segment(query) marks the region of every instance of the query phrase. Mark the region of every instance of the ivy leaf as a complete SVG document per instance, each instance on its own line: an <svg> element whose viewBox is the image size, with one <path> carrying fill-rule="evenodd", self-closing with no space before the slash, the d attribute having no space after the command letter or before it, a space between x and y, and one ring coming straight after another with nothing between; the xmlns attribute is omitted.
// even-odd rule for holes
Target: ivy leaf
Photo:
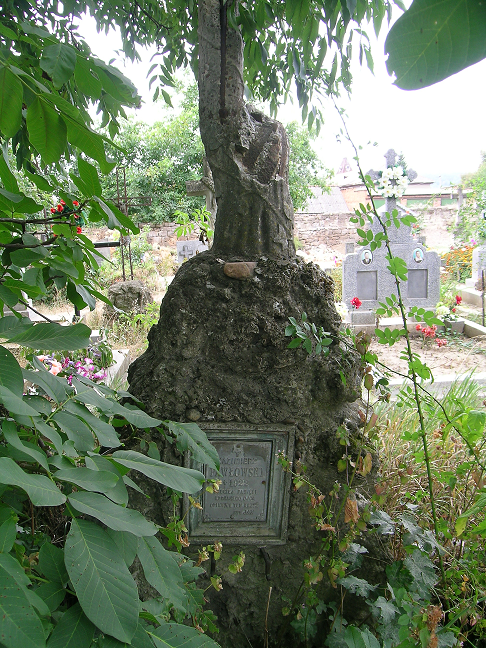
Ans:
<svg viewBox="0 0 486 648"><path fill-rule="evenodd" d="M76 61L76 52L72 47L59 43L47 45L43 50L39 65L52 79L54 87L58 89L70 79L74 72Z"/></svg>
<svg viewBox="0 0 486 648"><path fill-rule="evenodd" d="M367 581L363 579L358 578L351 575L338 579L338 584L342 585L350 592L359 596L366 597L371 592L375 590L377 586L373 586Z"/></svg>
<svg viewBox="0 0 486 648"><path fill-rule="evenodd" d="M129 643L134 635L138 624L139 599L136 585L115 543L102 528L93 522L74 518L65 543L65 561L67 570L81 606L86 615L102 632L115 637L120 641Z"/></svg>

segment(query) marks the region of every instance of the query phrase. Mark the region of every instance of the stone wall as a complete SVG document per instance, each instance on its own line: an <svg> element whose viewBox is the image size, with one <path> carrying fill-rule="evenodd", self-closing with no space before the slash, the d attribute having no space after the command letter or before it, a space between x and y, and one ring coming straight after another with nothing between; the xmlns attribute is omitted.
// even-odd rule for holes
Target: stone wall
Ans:
<svg viewBox="0 0 486 648"><path fill-rule="evenodd" d="M340 253L344 254L346 241L357 241L356 225L350 222L351 213L328 214L309 214L295 213L295 226L294 233L303 246L305 250L321 246L326 246Z"/></svg>
<svg viewBox="0 0 486 648"><path fill-rule="evenodd" d="M304 251L324 246L344 255L346 241L357 241L356 225L350 222L351 212L330 214L310 214L296 213L294 234L303 246ZM446 206L429 208L424 210L417 209L413 210L419 217L421 228L421 235L425 236L427 246L448 249L453 243L453 234L447 229L452 229L457 219L457 206ZM148 240L154 247L170 247L175 248L177 239L173 222L165 224L152 226L148 235ZM112 233L106 228L90 229L90 237L93 241L107 239ZM178 240L184 240L197 239L196 234ZM141 230L145 225L140 224Z"/></svg>

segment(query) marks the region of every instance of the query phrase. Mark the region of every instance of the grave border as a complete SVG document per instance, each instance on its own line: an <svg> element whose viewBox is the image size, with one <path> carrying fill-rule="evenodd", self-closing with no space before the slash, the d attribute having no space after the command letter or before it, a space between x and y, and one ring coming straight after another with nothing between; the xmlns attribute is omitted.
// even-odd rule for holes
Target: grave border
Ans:
<svg viewBox="0 0 486 648"><path fill-rule="evenodd" d="M190 542L196 544L206 544L221 540L225 544L254 545L284 545L287 541L290 495L292 480L291 474L285 471L278 461L277 454L283 452L287 459L292 463L296 430L294 425L280 424L268 424L256 425L236 422L222 423L200 422L199 426L207 435L210 441L272 441L269 481L267 495L267 518L265 522L257 521L223 521L203 522L201 511L189 505L189 498L185 494L183 500L183 515L186 516ZM205 472L205 466L186 453L185 458L185 466Z"/></svg>

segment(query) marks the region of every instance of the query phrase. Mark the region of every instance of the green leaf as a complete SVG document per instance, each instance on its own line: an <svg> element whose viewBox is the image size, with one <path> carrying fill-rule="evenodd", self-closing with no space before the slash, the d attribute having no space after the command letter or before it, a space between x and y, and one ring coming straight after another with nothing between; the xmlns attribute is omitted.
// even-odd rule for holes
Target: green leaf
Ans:
<svg viewBox="0 0 486 648"><path fill-rule="evenodd" d="M148 631L154 643L156 648L220 648L218 644L207 636L202 634L194 628L174 623L164 623L156 629Z"/></svg>
<svg viewBox="0 0 486 648"><path fill-rule="evenodd" d="M346 630L344 638L348 648L380 648L380 644L367 628L362 630L353 626L349 626Z"/></svg>
<svg viewBox="0 0 486 648"><path fill-rule="evenodd" d="M8 307L13 308L18 302L19 298L18 294L15 293L5 286L0 283L0 300L4 302Z"/></svg>
<svg viewBox="0 0 486 648"><path fill-rule="evenodd" d="M58 506L66 501L65 497L48 477L42 475L28 474L21 469L10 457L0 457L0 483L13 486L17 486L27 492L32 502L36 506Z"/></svg>
<svg viewBox="0 0 486 648"><path fill-rule="evenodd" d="M139 623L134 636L130 644L124 642L120 642L116 639L112 637L106 636L103 638L103 642L101 648L154 648L154 645L144 627Z"/></svg>
<svg viewBox="0 0 486 648"><path fill-rule="evenodd" d="M138 511L120 506L114 503L101 494L86 492L78 492L70 495L68 499L70 504L78 511L96 518L110 528L119 531L126 531L135 535L138 537L155 535L158 530L157 526L148 520Z"/></svg>
<svg viewBox="0 0 486 648"><path fill-rule="evenodd" d="M8 411L14 414L25 416L38 417L39 413L31 407L21 398L17 396L6 387L0 386L0 401Z"/></svg>
<svg viewBox="0 0 486 648"><path fill-rule="evenodd" d="M88 491L95 491L103 493L114 487L118 480L118 476L111 472L105 471L91 470L88 468L79 467L75 469L59 470L53 474L53 478L75 484Z"/></svg>
<svg viewBox="0 0 486 648"><path fill-rule="evenodd" d="M79 123L72 119L67 119L67 138L70 143L78 148L88 156L99 163L101 171L106 174L110 172L116 164L115 162L108 162L105 151L103 138L90 129L86 126Z"/></svg>
<svg viewBox="0 0 486 648"><path fill-rule="evenodd" d="M63 448L62 450L63 443L61 438L58 432L51 425L47 424L41 419L34 419L34 425L37 430L53 444L57 452L62 456Z"/></svg>
<svg viewBox="0 0 486 648"><path fill-rule="evenodd" d="M64 551L49 542L45 542L41 547L39 554L39 560L38 565L39 569L44 576L51 581L58 582L62 584L66 583L68 580L68 574L64 562Z"/></svg>
<svg viewBox="0 0 486 648"><path fill-rule="evenodd" d="M40 323L18 334L9 337L7 341L17 343L23 346L29 346L33 348L46 350L69 351L88 347L90 343L90 336L91 332L90 328L83 324L78 324L67 326L62 326L56 323Z"/></svg>
<svg viewBox="0 0 486 648"><path fill-rule="evenodd" d="M113 460L122 465L139 472L154 480L175 490L192 494L198 492L201 488L205 480L204 475L200 472L195 470L172 465L162 462L156 460L134 451L125 451L119 450L112 454Z"/></svg>
<svg viewBox="0 0 486 648"><path fill-rule="evenodd" d="M133 563L137 554L139 539L132 533L121 531L116 531L109 528L105 530L115 543L123 556L127 567L130 567Z"/></svg>
<svg viewBox="0 0 486 648"><path fill-rule="evenodd" d="M192 454L195 461L205 464L218 471L220 467L220 462L218 454L215 448L209 441L204 431L200 429L198 425L194 423L180 423L171 421L163 422L176 438L178 447L183 452L189 450Z"/></svg>
<svg viewBox="0 0 486 648"><path fill-rule="evenodd" d="M95 440L89 427L78 418L64 411L60 410L51 418L61 429L73 443L77 451L82 452L86 452L94 449L95 445Z"/></svg>
<svg viewBox="0 0 486 648"><path fill-rule="evenodd" d="M49 470L46 454L39 447L35 448L30 445L24 444L19 438L16 424L12 421L8 420L4 420L2 426L2 432L6 440L10 445L31 457L47 471Z"/></svg>
<svg viewBox="0 0 486 648"><path fill-rule="evenodd" d="M85 460L86 466L92 469L92 470L97 469L101 471L107 471L112 473L119 479L113 488L105 492L105 495L115 503L125 506L128 504L128 492L123 479L120 478L126 469L120 466L122 472L120 472L116 465L107 458L92 454L91 457L86 457Z"/></svg>
<svg viewBox="0 0 486 648"><path fill-rule="evenodd" d="M25 591L16 581L13 576L4 570L0 568L0 637L2 644L6 648L44 648L45 644L43 628L39 618L30 604Z"/></svg>
<svg viewBox="0 0 486 648"><path fill-rule="evenodd" d="M43 49L41 58L39 64L41 68L51 77L54 86L57 90L70 79L74 72L76 61L76 52L71 46L58 43L52 45L48 45Z"/></svg>
<svg viewBox="0 0 486 648"><path fill-rule="evenodd" d="M32 327L33 325L29 318L23 317L20 319L14 316L6 316L4 317L0 317L0 338L7 339L24 331Z"/></svg>
<svg viewBox="0 0 486 648"><path fill-rule="evenodd" d="M27 110L27 117L26 117L30 140L41 156L44 164L52 164L58 162L66 147L66 125L64 121L56 111L46 102L36 97Z"/></svg>
<svg viewBox="0 0 486 648"><path fill-rule="evenodd" d="M135 633L138 622L139 599L136 585L115 543L101 527L91 521L73 519L65 544L65 560L70 579L78 597L79 602L86 615L102 632L113 636L123 642L130 642Z"/></svg>
<svg viewBox="0 0 486 648"><path fill-rule="evenodd" d="M396 73L396 86L407 90L425 87L438 82L483 59L486 55L486 5L476 0L437 0L432 3L428 0L415 0L410 7L394 24L387 37L384 51L389 54L387 65L389 74Z"/></svg>
<svg viewBox="0 0 486 648"><path fill-rule="evenodd" d="M66 592L61 583L53 582L48 582L46 583L42 583L35 591L38 596L45 602L51 613L57 610L65 598Z"/></svg>
<svg viewBox="0 0 486 648"><path fill-rule="evenodd" d="M1 368L0 377L0 385L6 387L18 397L22 397L23 393L23 380L22 371L17 361L11 352L0 344L0 364Z"/></svg>
<svg viewBox="0 0 486 648"><path fill-rule="evenodd" d="M0 529L0 553L8 553L11 551L16 538L16 534L17 532L16 527L17 517L11 517L1 524Z"/></svg>
<svg viewBox="0 0 486 648"><path fill-rule="evenodd" d="M100 80L92 73L92 69L89 61L88 61L78 54L74 73L77 85L83 93L93 99L99 99L101 95L102 85Z"/></svg>
<svg viewBox="0 0 486 648"><path fill-rule="evenodd" d="M169 599L172 604L179 610L184 611L187 605L187 596L180 568L169 551L165 549L159 541L153 537L145 537L139 539L138 546L138 557L142 565L145 577L151 586L155 588L162 597Z"/></svg>
<svg viewBox="0 0 486 648"><path fill-rule="evenodd" d="M78 158L78 170L81 178L85 184L88 190L90 195L100 196L102 194L102 190L101 186L96 169L93 165L90 164L82 158Z"/></svg>
<svg viewBox="0 0 486 648"><path fill-rule="evenodd" d="M463 515L465 516L461 516L456 520L455 527L455 531L457 536L460 536L465 531L467 524L468 519L468 515Z"/></svg>
<svg viewBox="0 0 486 648"><path fill-rule="evenodd" d="M0 129L6 139L12 137L18 132L21 124L23 96L23 88L21 82L15 74L8 68L0 64Z"/></svg>
<svg viewBox="0 0 486 648"><path fill-rule="evenodd" d="M76 603L63 614L54 629L47 643L47 648L90 648L96 628L86 616L78 602Z"/></svg>
<svg viewBox="0 0 486 648"><path fill-rule="evenodd" d="M24 369L22 371L23 378L39 386L47 395L50 398L58 404L66 399L67 392L65 386L66 384L65 379L58 378L49 372L42 363L39 362L40 366L38 371L32 371Z"/></svg>

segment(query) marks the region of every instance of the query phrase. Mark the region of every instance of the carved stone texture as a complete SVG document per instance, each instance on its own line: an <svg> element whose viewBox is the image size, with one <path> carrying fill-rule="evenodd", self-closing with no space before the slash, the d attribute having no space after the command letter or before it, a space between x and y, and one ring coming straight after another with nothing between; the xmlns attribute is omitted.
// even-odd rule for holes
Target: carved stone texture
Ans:
<svg viewBox="0 0 486 648"><path fill-rule="evenodd" d="M311 321L336 335L340 322L333 307L332 280L317 267L297 259L292 263L260 258L251 276L239 281L224 273L225 262L209 251L198 255L182 265L162 301L160 321L149 333L149 348L129 368L130 393L143 401L150 413L158 418L189 422L196 419L201 427L228 424L228 431L238 423L259 427L275 424L296 426L295 458L307 465L306 476L326 494L343 474L336 471L336 464L343 452L336 435L337 426L345 423L353 434L357 433L355 407L351 402L359 391L358 358L354 353L332 346L329 357L309 357L303 349L288 349L289 338L284 336L289 316L299 317L304 310ZM318 554L322 533L312 527L305 491L291 492L288 510L288 540L282 545L267 544L267 537L255 537L250 545L242 540L226 549L217 565L217 574L223 574L223 590L217 593L208 589L209 607L217 614L220 633L215 639L223 646L247 647L246 634L254 648L262 647L269 585L273 590L267 622L271 636L276 637L282 624L282 595L293 598L303 578L302 557ZM173 512L169 496L149 490L150 502L141 496L134 505L161 525ZM227 572L227 565L240 550L246 554L244 573L235 575ZM158 441L163 461L182 463L182 458L174 456L172 446L163 446L153 434L151 440ZM289 645L292 629L288 627L280 645ZM269 571L260 546L265 546L271 563ZM197 544L190 544L188 556L197 557ZM346 374L346 388L340 377L340 369ZM220 539L215 537L204 541L209 544Z"/></svg>
<svg viewBox="0 0 486 648"><path fill-rule="evenodd" d="M220 0L202 0L199 4L199 42L204 44L200 49L199 74L199 104L201 136L212 173L217 204L217 211L213 249L215 254L227 260L255 260L263 255L273 258L290 259L295 256L293 237L293 208L288 188L288 140L283 125L243 102L243 43L239 32L227 29L225 51L221 57Z"/></svg>

